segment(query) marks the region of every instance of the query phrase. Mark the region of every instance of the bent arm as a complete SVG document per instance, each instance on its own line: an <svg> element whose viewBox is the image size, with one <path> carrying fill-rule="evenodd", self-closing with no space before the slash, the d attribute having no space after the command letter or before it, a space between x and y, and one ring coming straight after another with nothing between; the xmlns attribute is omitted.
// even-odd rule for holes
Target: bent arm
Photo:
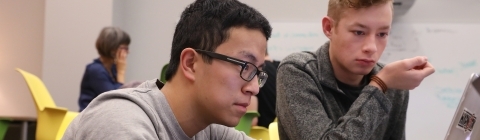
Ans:
<svg viewBox="0 0 480 140"><path fill-rule="evenodd" d="M322 102L321 97L324 93L320 85L313 80L313 75L305 71L301 70L301 67L294 64L283 64L278 68L277 87L277 111L280 137L284 139L354 139L359 140L364 139L368 139L373 135L375 130L387 117L392 105L386 96L376 87L370 85L365 87L360 95L346 114L338 119L338 121L333 121L328 114Z"/></svg>

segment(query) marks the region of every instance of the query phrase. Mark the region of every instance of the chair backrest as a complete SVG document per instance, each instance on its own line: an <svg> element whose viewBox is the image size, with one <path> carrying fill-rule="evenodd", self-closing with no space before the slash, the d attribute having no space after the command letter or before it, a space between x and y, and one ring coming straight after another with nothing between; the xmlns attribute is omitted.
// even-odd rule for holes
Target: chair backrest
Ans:
<svg viewBox="0 0 480 140"><path fill-rule="evenodd" d="M254 139L257 140L270 140L269 131L267 128L260 126L253 126L251 129L249 136Z"/></svg>
<svg viewBox="0 0 480 140"><path fill-rule="evenodd" d="M239 124L234 128L237 130L242 131L246 133L247 136L248 134L249 136L250 132L252 126L252 122L253 118L260 116L260 114L256 111L247 111L245 115L240 119Z"/></svg>
<svg viewBox="0 0 480 140"><path fill-rule="evenodd" d="M36 76L32 74L21 69L17 68L16 70L21 73L25 80L30 90L32 96L35 102L37 109L37 111L41 111L46 107L56 107L56 105L43 82Z"/></svg>
<svg viewBox="0 0 480 140"><path fill-rule="evenodd" d="M269 132L270 140L279 140L278 125L278 123L276 122L272 122L269 126Z"/></svg>
<svg viewBox="0 0 480 140"><path fill-rule="evenodd" d="M0 120L0 140L3 140L8 129L9 123L11 121L5 120Z"/></svg>
<svg viewBox="0 0 480 140"><path fill-rule="evenodd" d="M75 118L78 116L79 112L68 111L65 116L63 120L61 125L57 134L57 139L61 140L65 132L69 125L73 120Z"/></svg>
<svg viewBox="0 0 480 140"><path fill-rule="evenodd" d="M162 68L161 72L160 81L164 83L166 82L166 72L168 68L168 64L169 63L165 64Z"/></svg>

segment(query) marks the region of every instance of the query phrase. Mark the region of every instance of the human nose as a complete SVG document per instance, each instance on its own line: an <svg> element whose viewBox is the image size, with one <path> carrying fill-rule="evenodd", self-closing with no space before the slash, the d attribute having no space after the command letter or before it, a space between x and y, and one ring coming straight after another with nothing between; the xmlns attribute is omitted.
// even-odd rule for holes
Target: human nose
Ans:
<svg viewBox="0 0 480 140"><path fill-rule="evenodd" d="M259 92L260 86L258 80L258 76L254 76L254 78L246 83L242 88L242 92L245 93L251 94L253 96L258 94Z"/></svg>
<svg viewBox="0 0 480 140"><path fill-rule="evenodd" d="M371 35L366 38L365 39L364 43L362 47L363 52L364 52L368 54L372 54L376 52L377 50L376 37L375 35Z"/></svg>

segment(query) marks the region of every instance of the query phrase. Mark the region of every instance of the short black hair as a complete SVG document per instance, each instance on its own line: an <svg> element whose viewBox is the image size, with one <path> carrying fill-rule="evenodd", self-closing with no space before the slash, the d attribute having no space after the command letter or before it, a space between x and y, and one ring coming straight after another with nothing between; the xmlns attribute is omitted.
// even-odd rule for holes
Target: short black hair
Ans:
<svg viewBox="0 0 480 140"><path fill-rule="evenodd" d="M229 36L229 30L233 27L245 27L245 28L258 30L262 32L267 40L270 38L272 29L267 19L263 15L253 8L236 0L197 0L191 4L183 11L174 33L172 45L170 61L166 73L166 81L170 80L175 74L180 62L180 53L186 48L200 49L214 52L218 46L227 40ZM204 60L210 64L211 59L203 55Z"/></svg>

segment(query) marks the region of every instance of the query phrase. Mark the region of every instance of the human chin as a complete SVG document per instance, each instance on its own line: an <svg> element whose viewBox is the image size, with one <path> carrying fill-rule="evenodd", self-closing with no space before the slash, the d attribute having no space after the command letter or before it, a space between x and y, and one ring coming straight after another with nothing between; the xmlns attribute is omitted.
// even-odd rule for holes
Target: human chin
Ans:
<svg viewBox="0 0 480 140"><path fill-rule="evenodd" d="M371 67L357 67L353 69L355 70L352 70L352 72L358 75L366 75L370 73L372 71L373 67L373 66Z"/></svg>
<svg viewBox="0 0 480 140"><path fill-rule="evenodd" d="M229 127L233 127L237 126L239 122L241 117L239 117L235 115L229 115L228 117L224 118L223 124L222 122L221 124Z"/></svg>

